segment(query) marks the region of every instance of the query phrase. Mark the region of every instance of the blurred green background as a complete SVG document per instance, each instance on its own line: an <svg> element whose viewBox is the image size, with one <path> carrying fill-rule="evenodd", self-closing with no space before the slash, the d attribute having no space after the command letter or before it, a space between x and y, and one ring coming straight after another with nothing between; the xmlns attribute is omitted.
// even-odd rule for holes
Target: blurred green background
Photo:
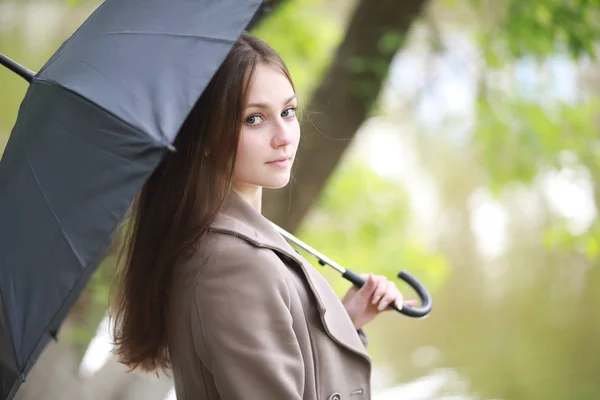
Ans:
<svg viewBox="0 0 600 400"><path fill-rule="evenodd" d="M396 30L380 31L378 25L363 24L378 35L378 52L391 55L386 60L357 57L343 60L357 78L342 83L373 100L366 103L367 114L344 144L342 155L331 174L326 170L309 209L294 223L280 219L304 241L345 266L359 272L372 272L392 278L404 268L426 283L435 300L432 315L419 321L386 312L366 328L375 365L373 384L380 399L600 400L600 223L597 215L600 202L600 70L597 56L600 27L600 0L585 0L463 0L412 1L420 5L420 13ZM253 32L276 48L288 64L297 87L308 133L303 151L310 157L333 131L309 132L313 117L328 118L328 111L313 106L327 72L345 55L336 51L353 28L351 22L367 1L339 0L288 0ZM61 337L65 339L56 352L46 351L47 365L63 362L69 366L59 379L42 379L54 372L38 369L19 395L24 400L52 392L56 396L42 398L164 399L171 383L164 379L159 390L147 390L152 380L144 380L145 390L113 365L95 362L90 347L104 317L114 255L109 254L71 314ZM56 49L100 3L95 0L0 0L0 51L35 71L40 68ZM28 84L10 72L0 68L0 153L6 144ZM341 296L349 283L315 263ZM310 192L313 182L300 176L293 183L295 193ZM105 379L121 389L101 396L99 379ZM380 85L370 85L360 74L371 74ZM406 286L399 284L408 299L414 295Z"/></svg>

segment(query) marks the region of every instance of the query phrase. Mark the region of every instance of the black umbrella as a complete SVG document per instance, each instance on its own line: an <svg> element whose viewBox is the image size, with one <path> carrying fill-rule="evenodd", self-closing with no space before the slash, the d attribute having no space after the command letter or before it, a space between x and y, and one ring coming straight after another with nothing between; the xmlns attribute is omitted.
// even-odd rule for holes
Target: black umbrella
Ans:
<svg viewBox="0 0 600 400"><path fill-rule="evenodd" d="M135 195L169 149L182 123L241 33L255 23L265 11L260 0L106 0L58 50L36 75L0 54L0 62L31 82L0 164L0 399L11 399L50 339L55 337L62 322L106 252L113 233ZM407 273L398 275L416 289L423 302L422 307L405 307L399 312L412 317L426 316L431 308L431 300L425 288ZM361 286L364 280L313 250L322 265L330 265L355 284ZM282 229L285 237L306 249L312 250Z"/></svg>
<svg viewBox="0 0 600 400"><path fill-rule="evenodd" d="M261 4L261 0L106 0L58 50L32 79L0 164L0 399L12 398L48 341L55 335L67 312L76 300L104 255L113 233L135 195L169 148L183 121L240 35L253 21ZM21 76L28 77L28 70L21 69Z"/></svg>

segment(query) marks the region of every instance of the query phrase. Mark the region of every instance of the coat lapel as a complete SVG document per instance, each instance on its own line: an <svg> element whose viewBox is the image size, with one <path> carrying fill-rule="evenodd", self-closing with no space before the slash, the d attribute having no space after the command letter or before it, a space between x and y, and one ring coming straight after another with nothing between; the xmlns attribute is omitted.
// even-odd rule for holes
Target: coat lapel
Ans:
<svg viewBox="0 0 600 400"><path fill-rule="evenodd" d="M230 192L221 211L211 225L210 230L241 237L257 247L268 248L276 252L279 257L287 260L297 265L304 276L316 301L320 315L325 331L335 342L353 352L371 361L346 311L337 295L326 280L310 263L300 256L281 234L280 235L267 219L255 210L237 194Z"/></svg>

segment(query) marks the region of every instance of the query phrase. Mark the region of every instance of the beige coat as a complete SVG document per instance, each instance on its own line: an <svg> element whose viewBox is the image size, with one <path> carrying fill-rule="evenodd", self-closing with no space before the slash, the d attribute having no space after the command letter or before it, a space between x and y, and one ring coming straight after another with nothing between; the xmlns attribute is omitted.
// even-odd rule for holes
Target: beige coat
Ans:
<svg viewBox="0 0 600 400"><path fill-rule="evenodd" d="M172 307L174 318L169 344L176 390L177 400L287 400L370 399L371 360L365 350L366 338L356 331L340 300L327 282L313 266L299 255L265 218L236 194L231 193L201 247L178 271L174 284Z"/></svg>

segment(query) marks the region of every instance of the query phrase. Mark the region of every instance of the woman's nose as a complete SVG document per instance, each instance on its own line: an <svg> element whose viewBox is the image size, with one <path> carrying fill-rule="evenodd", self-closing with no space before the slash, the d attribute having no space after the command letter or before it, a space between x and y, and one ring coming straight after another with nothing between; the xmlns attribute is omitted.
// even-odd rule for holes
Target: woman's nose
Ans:
<svg viewBox="0 0 600 400"><path fill-rule="evenodd" d="M293 141L294 137L292 124L284 120L278 120L274 127L275 131L273 136L272 143L273 147L277 148L291 144Z"/></svg>

